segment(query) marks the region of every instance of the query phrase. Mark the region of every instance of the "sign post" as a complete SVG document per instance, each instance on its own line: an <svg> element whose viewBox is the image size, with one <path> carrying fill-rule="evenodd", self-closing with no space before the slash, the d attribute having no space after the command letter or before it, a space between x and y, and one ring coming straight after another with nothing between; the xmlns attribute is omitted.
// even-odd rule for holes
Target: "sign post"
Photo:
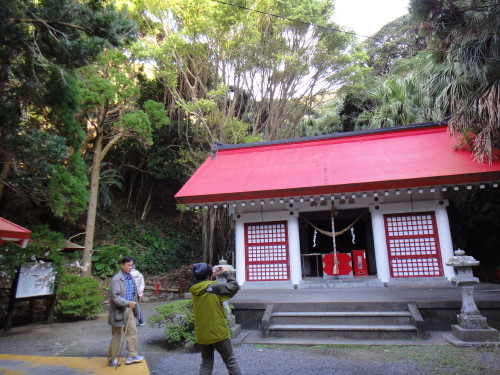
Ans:
<svg viewBox="0 0 500 375"><path fill-rule="evenodd" d="M5 329L5 332L10 331L12 323L16 302L25 301L33 301L40 298L47 298L47 318L49 322L53 314L53 299L55 278L56 274L50 262L31 262L22 264L17 273L12 286Z"/></svg>

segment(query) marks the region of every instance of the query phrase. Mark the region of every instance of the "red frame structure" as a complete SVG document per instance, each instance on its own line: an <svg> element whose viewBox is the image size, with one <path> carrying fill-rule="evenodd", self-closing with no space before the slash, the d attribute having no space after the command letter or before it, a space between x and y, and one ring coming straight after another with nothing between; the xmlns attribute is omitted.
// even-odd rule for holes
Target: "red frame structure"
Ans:
<svg viewBox="0 0 500 375"><path fill-rule="evenodd" d="M246 281L265 281L290 280L288 234L287 221L274 221L270 222L245 223L245 248L246 270Z"/></svg>
<svg viewBox="0 0 500 375"><path fill-rule="evenodd" d="M434 212L419 212L417 213L389 214L384 215L384 219L389 263L391 276L395 278L402 277L436 277L443 276L443 272L438 232Z"/></svg>
<svg viewBox="0 0 500 375"><path fill-rule="evenodd" d="M31 235L31 231L5 219L0 217L0 245L5 241L9 241L14 243L22 247L26 247L26 246Z"/></svg>

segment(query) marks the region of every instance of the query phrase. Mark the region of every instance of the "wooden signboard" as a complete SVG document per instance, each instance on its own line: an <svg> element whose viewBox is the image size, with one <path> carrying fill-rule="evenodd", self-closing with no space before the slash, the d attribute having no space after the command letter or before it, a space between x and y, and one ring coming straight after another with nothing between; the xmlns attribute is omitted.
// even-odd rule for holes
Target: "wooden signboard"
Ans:
<svg viewBox="0 0 500 375"><path fill-rule="evenodd" d="M55 279L55 272L53 271L51 263L42 263L35 262L31 263L26 263L22 265L20 269L18 282L15 297L17 299L32 297L52 295Z"/></svg>
<svg viewBox="0 0 500 375"><path fill-rule="evenodd" d="M47 298L47 320L50 321L53 313L54 293L54 287L56 274L50 262L31 262L29 263L24 263L20 268L13 283L5 328L6 333L10 330L13 318L15 303L19 301L24 301L28 300L31 304L35 299L43 298Z"/></svg>

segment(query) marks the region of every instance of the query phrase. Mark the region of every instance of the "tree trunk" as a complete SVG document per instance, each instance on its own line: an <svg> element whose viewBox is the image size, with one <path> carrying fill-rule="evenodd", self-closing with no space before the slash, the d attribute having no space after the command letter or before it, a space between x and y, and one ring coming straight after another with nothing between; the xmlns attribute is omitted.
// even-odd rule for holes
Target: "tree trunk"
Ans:
<svg viewBox="0 0 500 375"><path fill-rule="evenodd" d="M5 181L3 180L7 180L11 167L11 161L9 157L4 163L2 169L0 173L0 180ZM0 184L0 200L2 199L5 186L5 184L1 183Z"/></svg>
<svg viewBox="0 0 500 375"><path fill-rule="evenodd" d="M230 264L234 266L234 222L231 216L226 209L220 207L218 208L209 207L207 210L203 210L202 215L202 261L206 262L212 265L218 264L222 257Z"/></svg>
<svg viewBox="0 0 500 375"><path fill-rule="evenodd" d="M143 212L141 216L141 220L144 221L145 221L147 216L149 213L152 205L151 201L153 186L153 184L152 184L150 189L148 197L144 207Z"/></svg>
<svg viewBox="0 0 500 375"><path fill-rule="evenodd" d="M95 227L98 199L99 185L101 161L102 143L102 135L98 134L96 138L96 142L93 159L91 170L90 185L90 192L89 205L87 215L87 220L85 236L85 240L82 265L83 267L82 276L90 276L92 263L91 258L93 250Z"/></svg>

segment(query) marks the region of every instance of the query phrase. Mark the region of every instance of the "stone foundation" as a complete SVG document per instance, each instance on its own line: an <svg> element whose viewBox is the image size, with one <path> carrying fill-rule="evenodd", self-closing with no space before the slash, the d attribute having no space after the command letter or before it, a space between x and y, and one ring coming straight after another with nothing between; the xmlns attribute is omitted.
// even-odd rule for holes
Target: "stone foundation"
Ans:
<svg viewBox="0 0 500 375"><path fill-rule="evenodd" d="M452 325L452 334L457 338L462 341L467 342L496 342L500 341L500 336L498 331L490 327L483 329L467 329L462 327L458 325Z"/></svg>

